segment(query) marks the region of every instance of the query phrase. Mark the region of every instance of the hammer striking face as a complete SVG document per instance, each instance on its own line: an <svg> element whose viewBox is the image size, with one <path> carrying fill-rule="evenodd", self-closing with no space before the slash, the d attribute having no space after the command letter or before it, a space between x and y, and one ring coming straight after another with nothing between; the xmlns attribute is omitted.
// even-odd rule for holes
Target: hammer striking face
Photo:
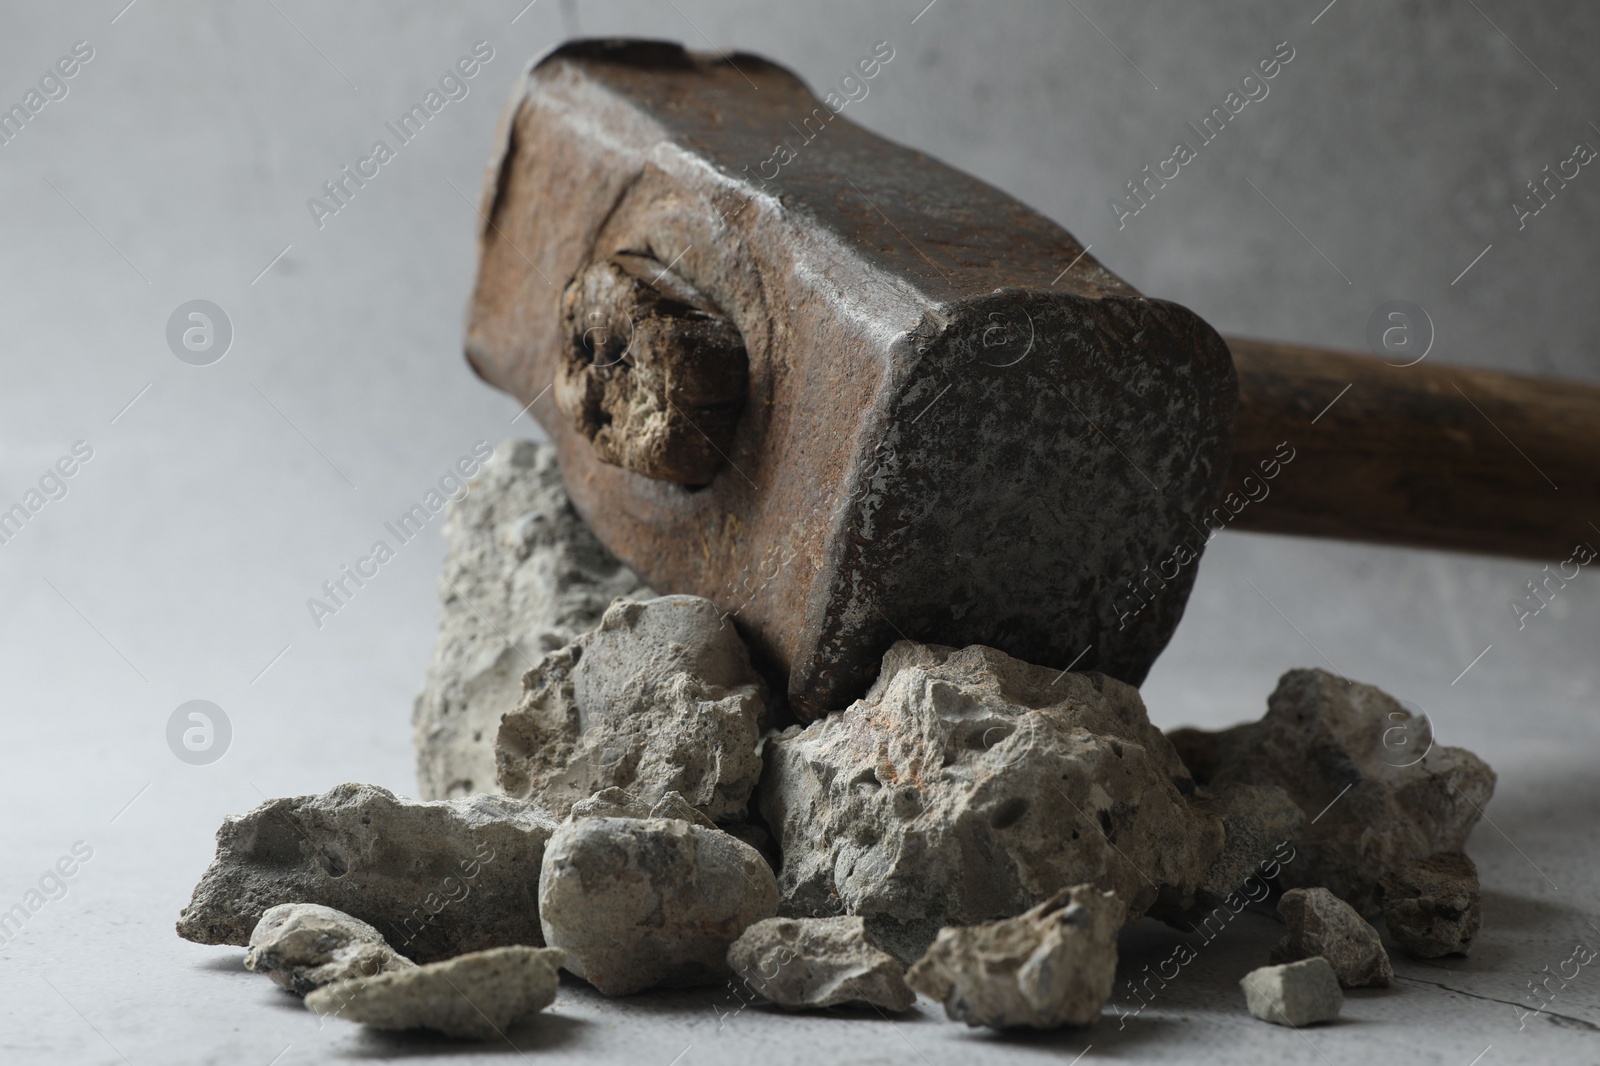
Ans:
<svg viewBox="0 0 1600 1066"><path fill-rule="evenodd" d="M752 56L708 57L652 42L576 42L532 67L507 108L485 191L479 279L469 313L467 355L480 375L528 403L557 446L572 501L603 542L658 590L705 595L729 612L770 667L784 675L796 713L810 719L860 696L894 639L994 646L1031 663L1100 670L1137 685L1172 634L1196 569L1154 572L1176 545L1203 542L1195 527L1226 477L1238 388L1227 349L1207 324L1180 306L1144 297L1099 265L1067 232L991 186L857 127L815 98L790 72Z"/></svg>

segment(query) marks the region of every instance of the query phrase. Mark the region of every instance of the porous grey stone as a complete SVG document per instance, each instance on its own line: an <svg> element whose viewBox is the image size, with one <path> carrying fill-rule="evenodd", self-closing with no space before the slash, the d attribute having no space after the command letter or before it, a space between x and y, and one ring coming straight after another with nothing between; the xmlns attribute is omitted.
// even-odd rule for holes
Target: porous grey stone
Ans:
<svg viewBox="0 0 1600 1066"><path fill-rule="evenodd" d="M1258 968L1242 978L1240 984L1246 995L1248 1009L1254 1017L1270 1023L1298 1027L1336 1019L1342 1009L1343 994L1333 968L1325 958L1317 956L1300 961Z"/></svg>
<svg viewBox="0 0 1600 1066"><path fill-rule="evenodd" d="M369 924L337 910L316 904L294 903L268 908L252 932L244 963L249 970L263 974L285 989L302 996L321 986L356 977L369 977L383 972L413 968L416 964L395 952L379 932Z"/></svg>
<svg viewBox="0 0 1600 1066"><path fill-rule="evenodd" d="M271 800L245 815L227 818L217 833L217 853L178 919L178 934L196 943L245 945L266 910L283 903L316 903L342 911L377 928L399 952L421 963L494 946L542 943L535 876L555 822L541 810L523 801L484 795L439 802L412 802L377 786L344 783L323 794Z"/></svg>
<svg viewBox="0 0 1600 1066"><path fill-rule="evenodd" d="M577 817L558 827L546 849L539 882L539 914L547 944L567 950L566 968L609 996L622 996L657 986L680 987L714 983L728 978L727 950L747 927L775 913L778 889L770 867L755 849L723 831L673 818Z"/></svg>
<svg viewBox="0 0 1600 1066"><path fill-rule="evenodd" d="M1284 861L1293 861L1306 821L1304 813L1282 788L1234 784L1215 789L1197 788L1188 799L1194 811L1214 817L1222 824L1222 846L1191 895L1181 896L1173 886L1166 886L1149 914L1180 929L1190 930L1203 925L1225 905L1232 914L1242 905L1239 901L1260 902L1267 897Z"/></svg>
<svg viewBox="0 0 1600 1066"><path fill-rule="evenodd" d="M1288 926L1288 933L1272 950L1271 962L1278 964L1319 956L1328 961L1342 987L1390 987L1394 978L1391 964L1377 931L1351 907L1324 888L1289 890L1279 901L1278 910Z"/></svg>
<svg viewBox="0 0 1600 1066"><path fill-rule="evenodd" d="M652 803L648 803L621 789L613 787L598 792L588 799L574 803L569 814L569 819L596 817L647 819L677 819L713 829L719 828L700 811L693 807L677 792L669 792Z"/></svg>
<svg viewBox="0 0 1600 1066"><path fill-rule="evenodd" d="M1404 951L1421 959L1468 953L1481 927L1481 896L1476 866L1468 856L1459 851L1441 853L1403 864L1382 878L1383 910L1389 933Z"/></svg>
<svg viewBox="0 0 1600 1066"><path fill-rule="evenodd" d="M1066 889L1017 917L976 926L943 928L926 954L910 970L906 978L910 987L942 1002L950 1019L997 1029L1024 1027L1039 1029L1094 1023L1111 994L1117 962L1117 934L1124 921L1124 908L1115 895L1085 884Z"/></svg>
<svg viewBox="0 0 1600 1066"><path fill-rule="evenodd" d="M897 959L870 943L861 917L828 918L771 918L750 925L728 950L728 965L750 991L786 1009L816 1009L848 1004L866 1004L897 1012L910 1009L916 998L905 982L905 967Z"/></svg>
<svg viewBox="0 0 1600 1066"><path fill-rule="evenodd" d="M607 787L620 787L647 803L675 790L714 821L742 821L761 770L758 744L767 691L732 623L709 600L691 596L668 596L641 602L621 600L608 608L597 627L543 658L526 676L524 695L514 710L503 717L496 742L499 787L508 795L532 799L561 817L576 803Z"/></svg>
<svg viewBox="0 0 1600 1066"><path fill-rule="evenodd" d="M521 946L506 946L462 955L428 965L335 983L315 990L306 997L306 1006L318 1015L333 1016L385 1030L429 1029L454 1037L488 1041L501 1039L507 1026L519 1018L541 1011L556 999L563 953L556 949Z"/></svg>
<svg viewBox="0 0 1600 1066"><path fill-rule="evenodd" d="M1284 866L1280 879L1286 887L1325 887L1369 918L1379 914L1378 879L1406 862L1442 851L1459 850L1492 796L1496 775L1482 760L1466 749L1434 746L1429 723L1374 686L1352 682L1323 670L1301 669L1284 673L1269 700L1265 718L1216 733L1180 729L1171 735L1198 784L1214 788L1238 784L1282 787L1309 818L1297 860Z"/></svg>
<svg viewBox="0 0 1600 1066"><path fill-rule="evenodd" d="M1215 789L1197 789L1190 799L1192 806L1219 819L1223 826L1223 845L1196 891L1201 906L1213 905L1239 889L1251 875L1259 875L1264 862L1286 843L1292 849L1304 832L1306 816L1285 790L1276 786L1230 785Z"/></svg>
<svg viewBox="0 0 1600 1066"><path fill-rule="evenodd" d="M993 649L974 645L962 650L902 641L886 653L879 678L864 699L803 729L795 727L768 739L759 804L782 849L782 912L788 916L862 915L877 942L903 960L917 959L940 928L1012 916L1051 897L1062 885L1088 882L1117 892L1132 919L1146 911L1164 885L1175 898L1190 898L1223 846L1221 821L1191 808L1179 790L1193 787L1171 744L1149 723L1136 689L1100 674L1067 674L1021 662Z"/></svg>
<svg viewBox="0 0 1600 1066"><path fill-rule="evenodd" d="M450 505L444 526L448 552L438 586L442 609L437 640L423 689L413 705L414 744L420 793L426 799L442 799L495 790L495 739L501 717L517 707L523 674L547 652L559 648L596 623L614 598L649 598L654 593L602 546L570 504L552 446L526 439L503 442L463 497Z"/></svg>

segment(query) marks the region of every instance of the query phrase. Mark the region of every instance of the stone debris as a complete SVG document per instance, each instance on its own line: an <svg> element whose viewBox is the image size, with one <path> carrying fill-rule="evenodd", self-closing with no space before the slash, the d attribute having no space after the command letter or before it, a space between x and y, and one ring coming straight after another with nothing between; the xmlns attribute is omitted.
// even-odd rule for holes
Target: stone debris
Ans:
<svg viewBox="0 0 1600 1066"><path fill-rule="evenodd" d="M1319 956L1327 960L1343 988L1369 986L1388 987L1393 983L1394 973L1378 932L1351 907L1324 888L1289 890L1279 901L1278 910L1288 926L1288 933L1271 952L1271 962L1278 964Z"/></svg>
<svg viewBox="0 0 1600 1066"><path fill-rule="evenodd" d="M618 786L648 802L675 790L714 821L742 821L762 768L757 748L766 711L766 689L731 621L709 600L691 596L668 596L641 602L619 601L606 610L598 626L545 657L526 675L524 697L500 724L496 746L499 785L506 794L537 801L559 817L599 790Z"/></svg>
<svg viewBox="0 0 1600 1066"><path fill-rule="evenodd" d="M556 999L562 953L559 949L506 946L466 954L424 966L343 981L314 990L306 998L306 1006L319 1015L334 1016L384 1030L430 1029L459 1039L501 1040L507 1027L517 1019L541 1011Z"/></svg>
<svg viewBox="0 0 1600 1066"><path fill-rule="evenodd" d="M335 909L315 904L289 903L267 909L251 934L244 962L246 969L264 974L280 986L302 997L318 987L343 980L412 968L417 964L395 952L375 927Z"/></svg>
<svg viewBox="0 0 1600 1066"><path fill-rule="evenodd" d="M906 980L912 988L942 1002L950 1019L997 1029L1024 1027L1043 1029L1094 1023L1111 994L1117 963L1117 934L1124 921L1124 908L1115 895L1086 884L1062 890L1043 903L1016 917L976 926L944 928L924 956L910 969Z"/></svg>
<svg viewBox="0 0 1600 1066"><path fill-rule="evenodd" d="M1237 784L1282 787L1309 819L1296 860L1282 868L1284 887L1325 887L1369 918L1379 914L1378 879L1409 861L1443 851L1459 851L1493 793L1496 775L1482 760L1466 749L1434 746L1430 724L1375 687L1346 680L1323 670L1303 669L1286 672L1269 699L1266 717L1216 733L1178 729L1171 736L1198 784L1214 788Z"/></svg>
<svg viewBox="0 0 1600 1066"><path fill-rule="evenodd" d="M517 707L523 674L542 657L595 625L614 598L649 598L655 594L602 546L570 504L551 444L522 440L502 443L463 497L450 505L443 529L449 550L438 585L441 604L439 631L427 678L412 711L419 791L427 799L450 798L495 790L495 738L502 716Z"/></svg>
<svg viewBox="0 0 1600 1066"><path fill-rule="evenodd" d="M1343 1004L1343 994L1333 968L1324 957L1316 956L1301 961L1258 968L1240 980L1251 1015L1263 1021L1297 1028L1306 1025L1337 1019Z"/></svg>
<svg viewBox="0 0 1600 1066"><path fill-rule="evenodd" d="M547 944L567 950L566 968L609 996L626 995L657 986L682 987L721 982L729 977L728 948L752 924L775 914L778 894L772 870L756 850L726 832L675 818L577 817L558 827L546 848L539 880L539 914Z"/></svg>
<svg viewBox="0 0 1600 1066"><path fill-rule="evenodd" d="M987 648L895 643L865 698L812 724L769 735L771 695L734 626L709 599L655 594L598 543L571 505L550 445L511 441L449 510L439 641L413 716L421 803L366 784L270 801L218 829L216 855L178 919L179 934L197 943L247 945L246 966L305 998L308 1009L384 1029L420 1028L486 1041L555 1000L562 965L609 996L738 980L753 994L789 1011L856 1005L905 1012L923 991L970 1027L1046 1029L1095 1023L1113 991L1119 928L1146 913L1184 928L1210 929L1281 887L1286 934L1265 966L1240 980L1255 1018L1296 1027L1339 1017L1345 987L1392 985L1393 969L1369 917L1382 910L1394 941L1417 958L1468 952L1482 922L1477 870L1460 849L1494 792L1495 773L1468 750L1434 746L1429 723L1377 689L1313 669L1283 674L1262 719L1218 732L1156 730L1134 688L1099 673L1065 674Z"/></svg>
<svg viewBox="0 0 1600 1066"><path fill-rule="evenodd" d="M178 919L178 934L196 943L246 945L266 910L284 903L315 903L343 912L377 928L398 952L422 963L495 946L542 943L534 870L538 869L555 822L538 808L518 800L482 795L441 802L413 802L374 785L343 784L323 794L271 800L245 815L226 819L217 834L217 853Z"/></svg>
<svg viewBox="0 0 1600 1066"><path fill-rule="evenodd" d="M771 918L750 925L728 951L728 965L750 991L786 1009L814 1009L850 1004L865 1004L897 1012L909 1010L917 997L905 984L905 968L897 959L871 944L861 917L828 918Z"/></svg>
<svg viewBox="0 0 1600 1066"><path fill-rule="evenodd" d="M1132 920L1153 905L1160 888L1183 900L1191 897L1222 848L1222 823L1184 801L1193 784L1171 744L1148 720L1136 689L1101 674L1062 674L978 645L959 650L904 641L886 653L879 678L864 699L803 729L796 726L768 739L759 806L781 847L782 914L799 917L859 914L880 946L909 962L922 953L942 925L966 925L1015 915L1050 898L1064 884L1088 883L1117 892Z"/></svg>
<svg viewBox="0 0 1600 1066"><path fill-rule="evenodd" d="M1383 911L1389 933L1405 952L1419 958L1434 958L1452 954L1468 954L1481 926L1481 898L1477 869L1471 858L1459 851L1440 853L1402 865L1382 878Z"/></svg>

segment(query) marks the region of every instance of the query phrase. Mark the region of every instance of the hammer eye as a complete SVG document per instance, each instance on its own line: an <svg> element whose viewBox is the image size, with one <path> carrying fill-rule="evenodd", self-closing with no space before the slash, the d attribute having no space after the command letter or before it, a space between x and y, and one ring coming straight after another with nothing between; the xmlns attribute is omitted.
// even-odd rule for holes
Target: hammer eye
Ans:
<svg viewBox="0 0 1600 1066"><path fill-rule="evenodd" d="M557 406L590 442L600 460L652 478L691 486L708 484L733 448L734 432L745 401L748 377L747 353L739 331L709 300L650 256L622 253L589 263L572 278L562 295L562 312L568 335L568 350L558 373L554 392Z"/></svg>
<svg viewBox="0 0 1600 1066"><path fill-rule="evenodd" d="M626 361L633 341L634 327L632 320L597 308L587 312L584 318L588 325L579 339L579 343L591 366L600 370Z"/></svg>

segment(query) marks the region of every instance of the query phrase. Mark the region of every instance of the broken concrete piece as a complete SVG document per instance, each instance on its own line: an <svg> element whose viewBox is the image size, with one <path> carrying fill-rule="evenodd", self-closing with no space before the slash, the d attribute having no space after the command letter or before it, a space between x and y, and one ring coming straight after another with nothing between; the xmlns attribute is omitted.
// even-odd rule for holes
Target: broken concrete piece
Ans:
<svg viewBox="0 0 1600 1066"><path fill-rule="evenodd" d="M1342 1009L1343 994L1333 968L1325 958L1317 956L1301 961L1256 969L1241 979L1240 986L1245 991L1249 1012L1258 1019L1275 1024L1297 1027L1336 1019Z"/></svg>
<svg viewBox="0 0 1600 1066"><path fill-rule="evenodd" d="M1442 851L1459 850L1494 792L1495 774L1482 760L1466 749L1434 746L1430 724L1375 687L1350 681L1324 671L1303 669L1286 672L1269 699L1265 718L1216 733L1180 729L1171 735L1198 784L1214 788L1236 784L1282 787L1309 819L1296 861L1284 866L1281 876L1284 887L1325 887L1369 918L1379 913L1377 880L1406 862Z"/></svg>
<svg viewBox="0 0 1600 1066"><path fill-rule="evenodd" d="M885 656L880 676L866 698L823 720L769 738L759 804L782 849L783 914L790 916L861 915L878 944L907 961L921 954L942 925L966 925L1015 915L1051 897L1064 884L1091 882L1125 900L1130 919L1149 909L1162 885L1180 897L1191 896L1222 847L1222 823L1189 807L1179 789L1193 787L1170 743L1149 723L1136 689L1100 674L1061 674L977 645L962 650L900 641Z"/></svg>
<svg viewBox="0 0 1600 1066"><path fill-rule="evenodd" d="M1017 917L977 926L944 928L924 956L907 973L908 985L942 1002L950 1019L997 1029L1024 1027L1043 1029L1094 1023L1111 994L1117 962L1117 934L1124 921L1124 909L1114 893L1098 891L1093 885L1080 885L1058 892L1047 901Z"/></svg>
<svg viewBox="0 0 1600 1066"><path fill-rule="evenodd" d="M1286 855L1293 856L1307 818L1286 791L1275 786L1260 787L1236 784L1214 789L1196 789L1189 799L1192 809L1219 819L1223 828L1223 844L1190 900L1176 900L1169 889L1151 914L1180 928L1188 928L1201 921L1203 915L1228 901L1229 897L1264 898L1268 891L1263 879L1275 878Z"/></svg>
<svg viewBox="0 0 1600 1066"><path fill-rule="evenodd" d="M619 788L609 788L596 793L591 797L573 804L568 819L599 817L646 819L677 819L712 829L718 828L704 814L692 806L677 792L669 792L653 803L647 803Z"/></svg>
<svg viewBox="0 0 1600 1066"><path fill-rule="evenodd" d="M244 962L246 969L266 975L283 988L302 996L321 986L343 980L414 967L416 963L396 953L377 930L370 925L338 910L315 904L294 903L268 908L252 932Z"/></svg>
<svg viewBox="0 0 1600 1066"><path fill-rule="evenodd" d="M555 1000L559 982L558 969L564 955L558 949L508 946L465 954L428 965L335 983L315 990L306 999L306 1006L319 1015L333 1016L385 1030L430 1029L454 1037L487 1041L501 1039L507 1026L519 1018L542 1010Z"/></svg>
<svg viewBox="0 0 1600 1066"><path fill-rule="evenodd" d="M1471 858L1459 851L1438 854L1400 865L1382 878L1383 912L1390 935L1408 953L1419 958L1434 958L1452 954L1467 954L1481 927L1481 897L1476 867Z"/></svg>
<svg viewBox="0 0 1600 1066"><path fill-rule="evenodd" d="M765 689L732 622L708 600L690 596L669 596L642 602L620 601L608 608L597 627L544 658L526 675L524 697L500 724L496 746L499 785L506 794L535 800L560 817L599 790L619 786L647 803L675 790L715 821L743 820L762 767L757 748L765 705Z"/></svg>
<svg viewBox="0 0 1600 1066"><path fill-rule="evenodd" d="M750 925L728 951L728 964L750 991L786 1009L824 1008L847 1004L865 1004L897 1012L910 1009L916 998L905 982L905 968L897 959L871 944L860 917L768 919Z"/></svg>
<svg viewBox="0 0 1600 1066"><path fill-rule="evenodd" d="M245 815L226 819L217 834L217 852L176 923L179 935L196 943L245 945L266 910L284 903L316 903L342 911L377 928L397 951L417 961L428 962L494 946L541 943L535 875L555 823L543 811L519 800L483 795L442 802L415 802L372 785L344 784L321 795L273 799Z"/></svg>
<svg viewBox="0 0 1600 1066"><path fill-rule="evenodd" d="M425 799L443 799L495 790L495 737L502 716L517 707L523 674L547 652L561 647L596 624L614 598L648 598L654 594L600 544L570 504L551 445L524 440L504 442L461 498L450 505L443 529L449 550L438 585L441 604L439 632L425 685L415 702L413 720L419 790Z"/></svg>
<svg viewBox="0 0 1600 1066"><path fill-rule="evenodd" d="M1288 926L1288 933L1271 952L1271 962L1278 964L1319 956L1329 961L1341 986L1346 988L1367 986L1388 987L1394 982L1393 970L1377 931L1351 907L1324 888L1289 890L1279 901L1278 910Z"/></svg>
<svg viewBox="0 0 1600 1066"><path fill-rule="evenodd" d="M567 950L566 968L609 996L626 995L656 986L680 987L719 982L728 976L727 949L750 924L775 914L778 890L770 867L755 849L725 832L677 819L648 818L580 817L559 826L546 849L539 880L539 915L548 944Z"/></svg>

